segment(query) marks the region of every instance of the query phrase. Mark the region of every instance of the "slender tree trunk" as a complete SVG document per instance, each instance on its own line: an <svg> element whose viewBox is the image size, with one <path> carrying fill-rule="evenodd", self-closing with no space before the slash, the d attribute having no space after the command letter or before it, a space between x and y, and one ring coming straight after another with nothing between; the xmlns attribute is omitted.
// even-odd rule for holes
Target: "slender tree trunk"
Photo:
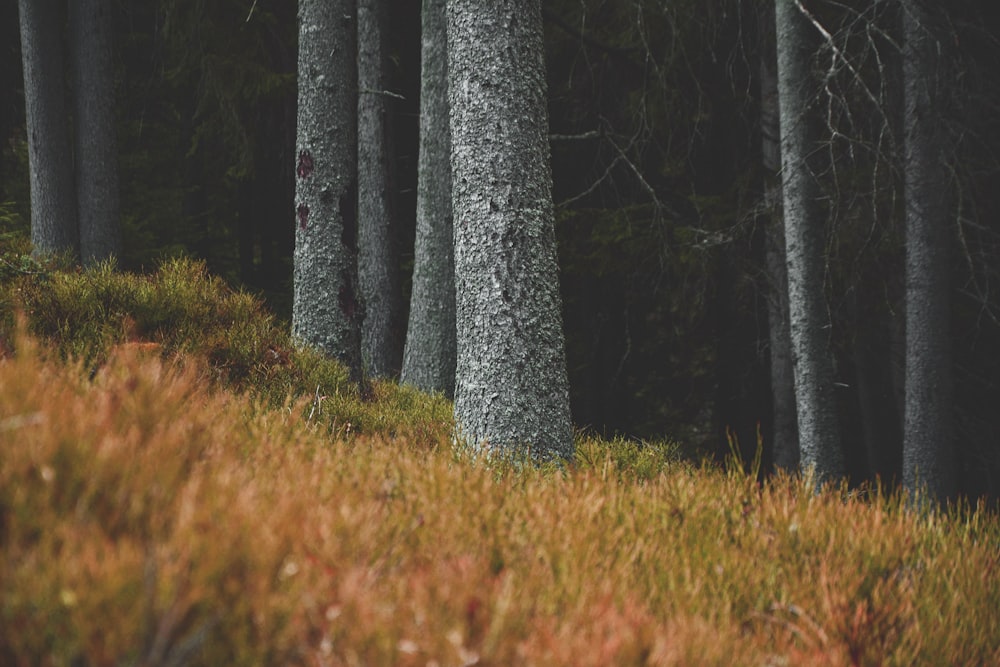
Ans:
<svg viewBox="0 0 1000 667"><path fill-rule="evenodd" d="M839 434L830 345L831 324L824 300L824 212L821 202L821 190L817 179L821 169L817 159L822 150L819 140L817 109L811 107L817 87L811 73L811 64L815 51L811 37L813 28L802 13L798 0L775 0L778 89L781 135L783 210L789 297L789 315L794 367L796 401L801 467L814 469L819 482L835 479L845 474Z"/></svg>
<svg viewBox="0 0 1000 667"><path fill-rule="evenodd" d="M112 56L112 36L111 3L107 0L73 0L69 5L74 83L73 90L75 106L75 157L81 257L85 266L93 264L121 254L121 241L118 160L114 110L115 106L114 75Z"/></svg>
<svg viewBox="0 0 1000 667"><path fill-rule="evenodd" d="M301 0L299 8L299 41L296 191L293 314L293 335L302 342L341 360L361 383L360 322L364 315L358 291L356 248L356 114L357 108L356 87L355 8L353 0Z"/></svg>
<svg viewBox="0 0 1000 667"><path fill-rule="evenodd" d="M259 202L255 194L257 184L251 176L240 182L238 189L237 212L237 243L240 273L240 281L245 285L257 285L257 273L255 264L256 246L256 212Z"/></svg>
<svg viewBox="0 0 1000 667"><path fill-rule="evenodd" d="M366 369L376 377L393 377L399 373L403 343L402 298L400 283L396 212L394 204L395 188L393 173L394 158L391 148L391 99L388 95L388 61L386 40L388 28L386 0L358 0L358 134L358 174L359 276L362 294L366 307L362 330L362 346Z"/></svg>
<svg viewBox="0 0 1000 667"><path fill-rule="evenodd" d="M73 176L73 164L65 102L62 42L60 38L59 1L55 0L20 0L19 9L28 141L31 200L31 237L35 252L43 254L69 251L75 254L79 252L76 200Z"/></svg>
<svg viewBox="0 0 1000 667"><path fill-rule="evenodd" d="M572 456L573 446L556 252L549 157L546 86L539 0L451 0L448 4L449 91L455 248L457 347L455 416L462 440L493 453L530 452L535 459Z"/></svg>
<svg viewBox="0 0 1000 667"><path fill-rule="evenodd" d="M401 380L427 391L439 391L450 397L454 395L456 354L455 293L448 102L448 89L446 0L423 0L422 33L420 139L417 194L417 219L412 296Z"/></svg>
<svg viewBox="0 0 1000 667"><path fill-rule="evenodd" d="M765 261L771 289L768 300L769 355L773 421L772 456L774 468L795 471L799 465L799 449L796 419L794 372L789 323L788 287L781 208L781 154L777 75L774 68L773 29L766 29L761 33L770 37L760 64L761 108L761 154L765 177L764 194L766 213L769 217L765 233ZM768 12L768 23L773 24L773 16Z"/></svg>
<svg viewBox="0 0 1000 667"><path fill-rule="evenodd" d="M944 500L955 492L950 291L950 221L949 172L945 150L944 122L948 92L941 54L944 47L934 34L944 23L945 6L914 0L903 3L905 124L906 280L906 361L904 434L904 486L913 493L924 489L933 499Z"/></svg>

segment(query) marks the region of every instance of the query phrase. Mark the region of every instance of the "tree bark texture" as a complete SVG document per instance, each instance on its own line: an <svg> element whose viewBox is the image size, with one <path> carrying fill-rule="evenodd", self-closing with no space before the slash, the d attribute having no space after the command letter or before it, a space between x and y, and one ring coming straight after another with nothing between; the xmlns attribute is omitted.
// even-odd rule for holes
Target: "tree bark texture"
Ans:
<svg viewBox="0 0 1000 667"><path fill-rule="evenodd" d="M912 492L924 490L931 497L942 501L955 491L950 289L951 201L949 194L950 172L947 162L944 123L947 111L948 87L941 54L945 48L936 37L947 9L937 3L909 0L903 3L904 44L903 59L905 108L904 147L906 226L906 347L904 429L904 486Z"/></svg>
<svg viewBox="0 0 1000 667"><path fill-rule="evenodd" d="M780 123L777 81L773 47L774 31L766 26L762 33L771 37L767 41L769 48L763 50L759 69L761 96L760 108L761 126L761 155L765 181L764 187L765 213L768 217L765 232L765 259L770 288L768 305L769 356L773 422L772 445L772 457L774 468L789 471L797 470L799 465L799 448L796 421L794 374L789 324L788 289L782 218L780 174L781 166ZM768 23L773 26L773 16L767 15Z"/></svg>
<svg viewBox="0 0 1000 667"><path fill-rule="evenodd" d="M118 160L115 124L115 104L111 9L110 0L74 0L69 3L74 84L75 158L81 258L85 265L91 265L121 254L121 245Z"/></svg>
<svg viewBox="0 0 1000 667"><path fill-rule="evenodd" d="M825 218L818 179L821 168L819 161L823 148L820 142L818 109L813 104L819 87L811 71L815 47L813 28L803 14L798 0L775 0L778 89L782 166L783 209L789 300L789 316L794 366L795 386L801 467L815 470L817 482L837 479L845 473L839 434L830 342L831 324L824 299L824 268Z"/></svg>
<svg viewBox="0 0 1000 667"><path fill-rule="evenodd" d="M293 309L293 335L300 341L345 362L359 382L361 377L360 324L364 313L358 290L356 248L356 111L356 30L354 1L301 0L299 8L298 108L296 147L296 192Z"/></svg>
<svg viewBox="0 0 1000 667"><path fill-rule="evenodd" d="M400 285L397 221L394 203L395 181L393 174L394 157L391 148L391 99L388 95L387 12L386 0L358 0L358 193L359 257L358 268L362 296L366 307L362 330L362 350L367 372L376 377L394 377L399 373L403 344L402 297Z"/></svg>
<svg viewBox="0 0 1000 667"><path fill-rule="evenodd" d="M66 110L63 71L63 57L58 0L19 0L19 11L28 141L31 207L31 239L36 253L45 254L69 251L76 254L79 248L76 201L73 173L73 163Z"/></svg>
<svg viewBox="0 0 1000 667"><path fill-rule="evenodd" d="M446 0L424 0L422 12L422 36L420 126L415 254L409 319L402 371L402 381L424 390L441 392L450 398L454 395L456 358L455 285L452 215L448 89Z"/></svg>
<svg viewBox="0 0 1000 667"><path fill-rule="evenodd" d="M548 141L547 105L540 0L449 0L448 9L449 91L455 248L457 348L455 414L461 440L494 454L523 453L526 447L535 460L572 456L573 446L555 240Z"/></svg>

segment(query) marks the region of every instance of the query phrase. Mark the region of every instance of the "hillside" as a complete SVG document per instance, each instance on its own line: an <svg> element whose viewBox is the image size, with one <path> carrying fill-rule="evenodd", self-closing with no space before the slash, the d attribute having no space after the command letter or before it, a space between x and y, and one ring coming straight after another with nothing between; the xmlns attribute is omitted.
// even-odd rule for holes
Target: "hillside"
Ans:
<svg viewBox="0 0 1000 667"><path fill-rule="evenodd" d="M686 461L667 443L608 442L579 436L577 460L546 469L477 460L451 445L450 405L442 399L383 382L363 401L338 365L296 348L255 298L229 291L196 263L172 261L152 276L58 270L5 256L3 264L0 422L0 665L639 665L887 665L994 664L1000 662L1000 521L995 513L971 507L916 512L898 496L833 488L815 496L810 482L784 477L760 483L734 465L728 469Z"/></svg>

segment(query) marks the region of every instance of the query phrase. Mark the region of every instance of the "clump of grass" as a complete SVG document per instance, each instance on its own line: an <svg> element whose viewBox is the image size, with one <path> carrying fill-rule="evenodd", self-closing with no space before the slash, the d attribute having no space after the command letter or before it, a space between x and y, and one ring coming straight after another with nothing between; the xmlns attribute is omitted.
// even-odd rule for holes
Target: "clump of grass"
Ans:
<svg viewBox="0 0 1000 667"><path fill-rule="evenodd" d="M682 458L681 447L676 443L668 440L658 441L641 441L619 437L607 440L581 432L576 439L576 448L575 463L580 469L587 470L601 469L604 475L609 467L618 475L637 481L651 480L676 463Z"/></svg>
<svg viewBox="0 0 1000 667"><path fill-rule="evenodd" d="M166 358L177 354L208 361L206 377L238 391L249 391L275 405L307 396L312 398L306 415L341 435L373 434L406 435L430 443L451 430L451 407L446 401L389 383L374 383L373 397L361 397L344 366L316 352L293 345L286 327L277 323L255 296L229 289L221 280L208 274L204 264L187 259L168 259L154 275L140 275L118 272L111 262L87 271L39 264L22 255L4 260L22 270L0 273L0 336L9 341L13 333L15 312L25 312L31 332L56 349L62 359L80 361L88 372L96 373L120 345L148 343Z"/></svg>
<svg viewBox="0 0 1000 667"><path fill-rule="evenodd" d="M314 393L278 408L260 394L229 392L225 383L205 383L202 365L121 347L90 379L80 363L68 366L41 353L32 338L21 338L0 365L0 661L14 665L425 664L768 664L831 665L995 664L1000 658L999 520L979 507L916 514L897 496L851 494L833 487L816 494L810 481L785 476L762 483L740 471L677 461L652 446L582 441L580 462L551 471L527 466L494 467L453 455L449 436L438 433L430 444L384 434L332 438L312 411ZM420 395L400 394L398 409L408 413Z"/></svg>

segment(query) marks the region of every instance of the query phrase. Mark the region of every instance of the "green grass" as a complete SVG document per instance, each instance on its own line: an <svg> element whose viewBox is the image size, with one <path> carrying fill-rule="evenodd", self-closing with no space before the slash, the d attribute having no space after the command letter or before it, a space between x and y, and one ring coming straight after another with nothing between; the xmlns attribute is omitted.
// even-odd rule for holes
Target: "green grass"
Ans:
<svg viewBox="0 0 1000 667"><path fill-rule="evenodd" d="M0 362L0 665L494 665L533 664L885 665L998 664L1000 651L1000 520L981 507L917 513L898 495L830 488L814 495L810 480L781 477L761 483L735 465L728 469L683 461L672 443L609 442L580 434L576 459L562 467L495 465L452 449L449 403L390 383L378 383L372 400L361 400L338 364L295 348L254 298L231 292L196 264L180 261L149 277L118 275L106 267L91 272L57 271L27 263L2 278L3 353Z"/></svg>
<svg viewBox="0 0 1000 667"><path fill-rule="evenodd" d="M451 432L451 406L445 401L393 383L374 382L374 400L362 400L346 369L317 353L293 345L285 326L279 326L255 296L228 289L220 279L209 276L203 264L185 259L168 260L157 273L145 276L116 272L110 263L85 272L50 269L21 255L0 256L0 265L8 268L0 293L0 342L12 340L17 312L25 315L29 331L55 350L61 359L82 364L95 374L121 346L143 342L163 356L202 364L204 379L237 392L249 392L275 406L309 395L313 399L306 409L307 416L346 436L378 432L434 441Z"/></svg>

